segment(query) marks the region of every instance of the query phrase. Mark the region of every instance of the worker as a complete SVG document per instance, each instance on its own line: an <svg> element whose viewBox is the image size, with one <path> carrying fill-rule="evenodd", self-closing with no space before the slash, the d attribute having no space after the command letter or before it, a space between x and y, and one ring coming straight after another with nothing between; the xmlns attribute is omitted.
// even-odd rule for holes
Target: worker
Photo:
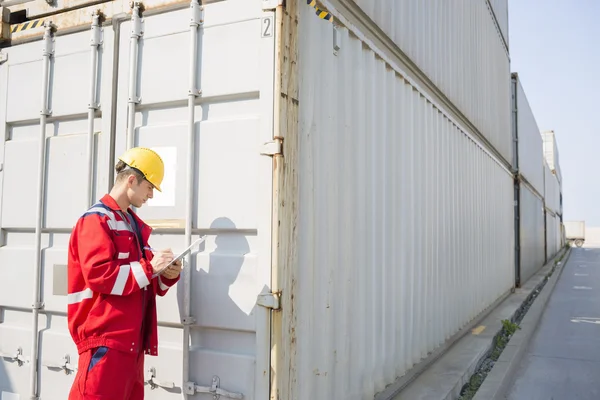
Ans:
<svg viewBox="0 0 600 400"><path fill-rule="evenodd" d="M147 148L137 147L129 150L122 155L116 165L116 177L113 189L79 218L71 234L68 251L68 327L79 354L78 368L68 399L89 399L136 400L144 398L144 354L157 356L158 350L156 295L163 296L179 279L182 266L179 260L160 273L175 258L170 248L152 253L148 243L151 230L130 207L140 207L152 198L154 189L159 190L164 174L164 163L157 153Z"/></svg>

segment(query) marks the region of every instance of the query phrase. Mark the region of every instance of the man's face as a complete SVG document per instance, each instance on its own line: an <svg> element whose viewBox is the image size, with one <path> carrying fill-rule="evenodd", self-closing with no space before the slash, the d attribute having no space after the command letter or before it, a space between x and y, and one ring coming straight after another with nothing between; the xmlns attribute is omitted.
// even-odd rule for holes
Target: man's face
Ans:
<svg viewBox="0 0 600 400"><path fill-rule="evenodd" d="M130 175L128 179L128 197L130 202L134 207L139 208L149 199L153 198L153 194L154 188L147 180L143 180L139 184L137 179L134 175Z"/></svg>

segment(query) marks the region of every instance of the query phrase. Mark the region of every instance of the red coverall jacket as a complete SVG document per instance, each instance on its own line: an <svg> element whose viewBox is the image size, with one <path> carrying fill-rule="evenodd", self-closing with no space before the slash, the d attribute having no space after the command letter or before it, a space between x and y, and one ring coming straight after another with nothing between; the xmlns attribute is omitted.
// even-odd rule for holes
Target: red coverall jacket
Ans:
<svg viewBox="0 0 600 400"><path fill-rule="evenodd" d="M164 296L169 288L178 281L179 277L172 280L161 277L152 279L152 269L150 262L153 256L150 251L146 251L143 258L138 241L135 224L130 224L128 219L111 196L105 195L100 202L91 207L77 222L71 234L68 256L68 327L80 354L88 349L102 346L129 353L145 352L150 355L158 355L158 336L156 302L156 295ZM148 241L152 228L145 224L132 210L128 210L135 221L141 235L142 247L148 246Z"/></svg>

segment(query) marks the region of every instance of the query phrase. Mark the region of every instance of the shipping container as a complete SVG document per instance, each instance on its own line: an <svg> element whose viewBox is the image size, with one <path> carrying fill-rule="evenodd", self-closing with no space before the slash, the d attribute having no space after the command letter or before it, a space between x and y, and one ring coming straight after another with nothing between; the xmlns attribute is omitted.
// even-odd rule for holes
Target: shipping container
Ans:
<svg viewBox="0 0 600 400"><path fill-rule="evenodd" d="M562 183L562 173L560 168L560 164L558 147L556 139L555 131L546 131L541 133L543 141L544 156L550 170L556 175L558 180L561 185Z"/></svg>
<svg viewBox="0 0 600 400"><path fill-rule="evenodd" d="M517 285L522 285L544 265L546 260L545 247L545 224L543 199L525 183L521 182L519 189L519 255L520 253L517 281Z"/></svg>
<svg viewBox="0 0 600 400"><path fill-rule="evenodd" d="M369 399L403 376L514 286L514 216L513 177L503 160L438 97L408 71L399 56L378 45L373 32L358 28L338 8L328 8L335 23L303 1L286 1L232 0L208 3L149 0L142 3L108 2L80 8L11 28L15 31L0 56L0 266L18 265L19 275L7 267L0 270L5 289L0 292L0 390L26 397L65 398L73 379L79 356L67 330L66 254L70 231L77 218L112 186L115 158L130 146L147 146L162 154L167 170L162 190L138 214L153 226L152 247L171 246L176 253L201 234L209 240L187 260L182 281L158 302L159 357L146 356L147 399L211 398L280 399ZM488 137L510 136L508 71L504 76L485 74L488 95L471 104L490 105L474 119ZM504 70L491 49L488 58L477 59L492 69ZM463 55L453 57L453 66L475 71ZM490 16L474 4L470 16ZM497 95L504 85L507 96Z"/></svg>
<svg viewBox="0 0 600 400"><path fill-rule="evenodd" d="M510 131L510 71L508 50L494 18L489 1L464 1L452 3L444 0L412 1L380 0L356 0L356 5L346 0L327 0L325 4L345 4L360 19L370 18L393 40L396 46L410 58L460 111L483 135L509 164L512 158L512 139ZM492 2L502 26L508 25L507 0L496 0Z"/></svg>
<svg viewBox="0 0 600 400"><path fill-rule="evenodd" d="M513 122L514 135L517 139L516 143L518 150L517 152L518 158L513 165L518 171L521 179L525 179L540 195L544 196L544 159L542 138L534 115L518 75L513 72L512 77L513 92L512 96L514 117Z"/></svg>
<svg viewBox="0 0 600 400"><path fill-rule="evenodd" d="M548 261L554 257L560 249L560 221L558 217L550 210L546 209L546 256Z"/></svg>
<svg viewBox="0 0 600 400"><path fill-rule="evenodd" d="M554 175L544 160L544 183L545 187L544 190L545 206L549 209L554 213L561 213L561 209L560 198L561 194L560 190L560 185L555 175Z"/></svg>
<svg viewBox="0 0 600 400"><path fill-rule="evenodd" d="M501 33L504 41L508 49L509 46L509 19L508 4L508 0L489 0L490 5Z"/></svg>
<svg viewBox="0 0 600 400"><path fill-rule="evenodd" d="M565 232L565 236L566 240L575 245L581 247L586 239L586 230L585 221L564 221Z"/></svg>

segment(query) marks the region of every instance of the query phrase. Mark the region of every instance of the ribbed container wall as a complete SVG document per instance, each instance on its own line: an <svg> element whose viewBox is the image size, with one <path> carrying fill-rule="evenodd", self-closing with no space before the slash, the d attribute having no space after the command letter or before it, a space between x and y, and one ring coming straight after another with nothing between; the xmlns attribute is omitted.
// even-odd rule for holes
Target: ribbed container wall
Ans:
<svg viewBox="0 0 600 400"><path fill-rule="evenodd" d="M516 109L517 117L518 153L518 165L520 174L542 195L544 194L544 166L543 143L538 126L522 85L516 74L513 74L513 84L514 88L513 103L513 109Z"/></svg>
<svg viewBox="0 0 600 400"><path fill-rule="evenodd" d="M543 150L545 159L551 171L555 171L558 178L559 182L562 182L562 173L560 167L559 153L555 135L554 131L546 131L541 133L542 138L543 142Z"/></svg>
<svg viewBox="0 0 600 400"><path fill-rule="evenodd" d="M551 172L548 166L545 163L543 168L544 172L544 181L545 187L544 191L545 195L545 206L555 213L558 213L560 210L560 187L555 175Z"/></svg>
<svg viewBox="0 0 600 400"><path fill-rule="evenodd" d="M300 10L299 86L298 238L293 311L296 315L294 355L290 362L292 388L278 388L292 399L369 399L420 361L511 288L514 281L513 181L510 174L410 83L345 28L339 28L339 55L332 54L333 32L332 25L316 17L309 7Z"/></svg>
<svg viewBox="0 0 600 400"><path fill-rule="evenodd" d="M520 280L521 285L537 272L545 263L544 209L543 205L543 201L532 192L529 187L522 183L520 185L520 220Z"/></svg>
<svg viewBox="0 0 600 400"><path fill-rule="evenodd" d="M546 240L546 245L547 259L550 260L558 252L559 248L559 235L558 224L557 222L558 218L550 213L546 211L546 227L547 231Z"/></svg>
<svg viewBox="0 0 600 400"><path fill-rule="evenodd" d="M508 0L489 0L492 9L504 39L507 44L509 43L509 23L508 4Z"/></svg>
<svg viewBox="0 0 600 400"><path fill-rule="evenodd" d="M413 1L379 0L355 0L361 9L387 34L483 134L509 163L512 158L512 148L510 122L510 72L508 54L487 2L482 0L450 2L443 0ZM498 10L507 0L497 0Z"/></svg>

